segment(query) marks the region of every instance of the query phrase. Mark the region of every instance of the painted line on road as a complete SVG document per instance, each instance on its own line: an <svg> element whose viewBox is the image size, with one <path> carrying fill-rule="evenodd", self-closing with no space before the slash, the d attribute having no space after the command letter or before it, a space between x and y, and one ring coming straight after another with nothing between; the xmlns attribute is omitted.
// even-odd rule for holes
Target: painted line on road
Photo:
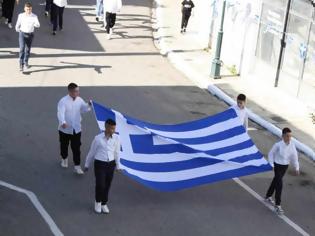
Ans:
<svg viewBox="0 0 315 236"><path fill-rule="evenodd" d="M274 211L274 208L270 205L265 202L263 197L262 197L256 192L246 184L238 178L233 178L233 179L235 182L249 193L263 204L268 208L273 211ZM278 215L278 217L282 219L282 220L293 228L299 233L304 236L310 236L310 234L305 231L298 225L288 218L287 216L283 215Z"/></svg>
<svg viewBox="0 0 315 236"><path fill-rule="evenodd" d="M15 191L26 194L27 196L40 214L48 225L50 229L55 236L62 236L64 235L60 230L53 220L41 204L38 199L34 193L30 191L19 187L0 180L0 185Z"/></svg>

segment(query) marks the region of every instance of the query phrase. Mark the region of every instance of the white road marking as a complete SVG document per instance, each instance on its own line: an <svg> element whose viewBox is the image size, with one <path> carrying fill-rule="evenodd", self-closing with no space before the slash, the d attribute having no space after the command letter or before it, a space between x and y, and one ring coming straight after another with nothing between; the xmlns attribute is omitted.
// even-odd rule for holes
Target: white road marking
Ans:
<svg viewBox="0 0 315 236"><path fill-rule="evenodd" d="M238 178L233 178L234 181L249 193L262 203L268 208L273 211L274 211L274 208L270 205L265 202L263 197L262 197L256 192L246 184ZM288 218L287 216L283 215L278 215L282 220L293 228L299 233L304 236L310 236L310 234L305 231L298 225Z"/></svg>
<svg viewBox="0 0 315 236"><path fill-rule="evenodd" d="M34 193L30 191L19 187L0 180L0 185L15 191L26 194L27 196L40 214L48 225L50 229L55 236L63 236L63 234L50 216L41 204L38 199Z"/></svg>

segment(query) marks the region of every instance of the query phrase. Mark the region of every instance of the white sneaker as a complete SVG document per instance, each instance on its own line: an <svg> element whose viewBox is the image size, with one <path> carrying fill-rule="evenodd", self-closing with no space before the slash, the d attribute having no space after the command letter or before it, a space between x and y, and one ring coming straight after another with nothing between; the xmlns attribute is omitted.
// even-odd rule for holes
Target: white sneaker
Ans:
<svg viewBox="0 0 315 236"><path fill-rule="evenodd" d="M276 205L275 208L276 213L280 215L284 214L284 211L280 205Z"/></svg>
<svg viewBox="0 0 315 236"><path fill-rule="evenodd" d="M64 159L62 159L61 162L61 167L66 168L68 168L68 158Z"/></svg>
<svg viewBox="0 0 315 236"><path fill-rule="evenodd" d="M111 35L109 34L107 34L107 40L110 40L111 39Z"/></svg>
<svg viewBox="0 0 315 236"><path fill-rule="evenodd" d="M95 212L97 213L101 213L102 211L102 207L101 202L95 202Z"/></svg>
<svg viewBox="0 0 315 236"><path fill-rule="evenodd" d="M265 198L265 202L271 204L271 205L275 205L275 203L273 199L271 198L273 197L267 197L269 198Z"/></svg>
<svg viewBox="0 0 315 236"><path fill-rule="evenodd" d="M114 34L113 33L113 28L110 28L110 35Z"/></svg>
<svg viewBox="0 0 315 236"><path fill-rule="evenodd" d="M11 23L8 23L8 28L12 29L13 27Z"/></svg>
<svg viewBox="0 0 315 236"><path fill-rule="evenodd" d="M109 214L109 209L107 205L102 205L101 208L102 212L108 214Z"/></svg>
<svg viewBox="0 0 315 236"><path fill-rule="evenodd" d="M75 166L74 169L75 173L79 175L83 175L84 173L81 168L81 166L77 165L79 166Z"/></svg>
<svg viewBox="0 0 315 236"><path fill-rule="evenodd" d="M5 22L3 23L8 24L8 19L5 19Z"/></svg>

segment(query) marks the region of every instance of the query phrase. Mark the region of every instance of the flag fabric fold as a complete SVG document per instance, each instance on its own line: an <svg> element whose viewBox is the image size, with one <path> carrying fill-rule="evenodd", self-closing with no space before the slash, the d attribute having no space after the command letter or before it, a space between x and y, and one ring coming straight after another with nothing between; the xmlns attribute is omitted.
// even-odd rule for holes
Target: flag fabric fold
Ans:
<svg viewBox="0 0 315 236"><path fill-rule="evenodd" d="M234 109L230 108L220 113L198 120L179 124L169 125L160 125L148 123L128 116L114 110L93 102L94 109L97 122L100 129L104 130L105 121L110 118L116 121L117 125L116 130L119 135L121 141L120 166L126 175L144 185L159 191L173 191L247 175L258 173L271 170L272 168L259 151L245 130Z"/></svg>

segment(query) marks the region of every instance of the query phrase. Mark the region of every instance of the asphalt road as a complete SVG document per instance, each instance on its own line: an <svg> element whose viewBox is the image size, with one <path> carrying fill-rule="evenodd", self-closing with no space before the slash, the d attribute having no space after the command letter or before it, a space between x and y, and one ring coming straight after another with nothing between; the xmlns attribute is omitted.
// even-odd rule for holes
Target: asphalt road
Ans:
<svg viewBox="0 0 315 236"><path fill-rule="evenodd" d="M17 34L0 24L0 180L25 188L34 192L44 207L61 230L66 235L138 235L243 235L300 235L295 230L232 180L172 193L161 193L148 189L117 172L111 190L109 206L111 211L110 215L98 215L93 212L94 178L92 170L82 177L74 175L71 165L67 170L60 168L59 159L56 107L59 99L66 94L66 86L71 80L81 85L81 96L86 99L92 98L96 101L134 117L156 123L175 123L197 119L227 109L226 105L195 85L173 68L167 60L159 54L153 44L151 24L151 1L139 0L127 0L118 19L113 40L107 41L104 33L94 19L93 3L81 0L72 3L65 11L64 31L59 33L54 37L50 35L50 27L43 14L43 8L37 0L33 2L34 10L40 17L41 27L36 33L30 70L24 74L18 73L17 46ZM283 197L283 207L288 217L311 235L315 235L315 186L314 167L301 156L302 176L295 177L289 172L285 178ZM23 194L0 187L0 235L50 235L49 229L34 207ZM93 137L98 131L93 114L89 113L83 116L82 160L84 160ZM251 122L250 134L261 151L266 154L277 138ZM243 177L241 179L263 197L272 177L272 172Z"/></svg>

